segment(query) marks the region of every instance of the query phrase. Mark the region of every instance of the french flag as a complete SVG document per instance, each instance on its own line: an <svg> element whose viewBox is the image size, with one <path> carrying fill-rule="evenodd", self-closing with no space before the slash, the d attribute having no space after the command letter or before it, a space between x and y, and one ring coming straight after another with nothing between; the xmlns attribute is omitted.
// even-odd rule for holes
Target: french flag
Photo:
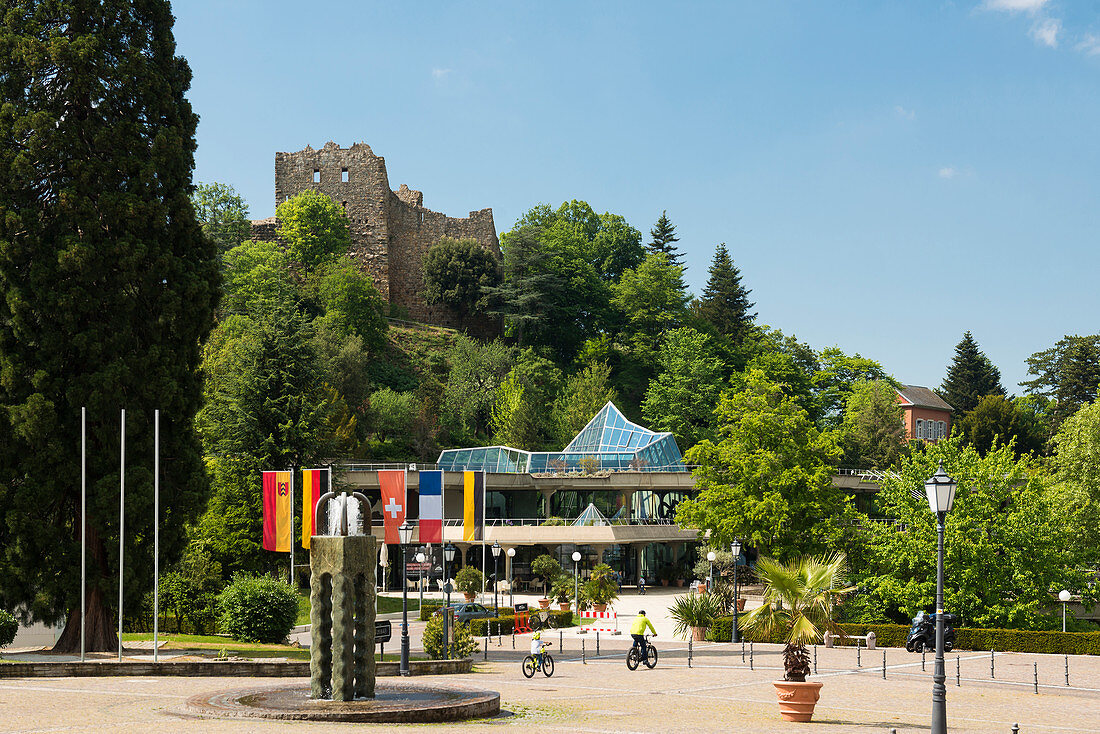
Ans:
<svg viewBox="0 0 1100 734"><path fill-rule="evenodd" d="M443 543L443 471L439 470L419 471L419 543Z"/></svg>

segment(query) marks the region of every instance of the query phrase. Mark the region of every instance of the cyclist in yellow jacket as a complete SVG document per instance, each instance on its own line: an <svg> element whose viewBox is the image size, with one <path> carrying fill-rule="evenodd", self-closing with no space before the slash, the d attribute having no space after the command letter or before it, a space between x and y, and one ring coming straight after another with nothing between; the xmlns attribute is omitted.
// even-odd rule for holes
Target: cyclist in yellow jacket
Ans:
<svg viewBox="0 0 1100 734"><path fill-rule="evenodd" d="M648 651L647 643L645 637L645 633L647 629L652 632L653 636L658 636L652 623L646 616L644 610L640 610L630 629L630 633L634 641L634 646L640 649L641 659L645 661Z"/></svg>

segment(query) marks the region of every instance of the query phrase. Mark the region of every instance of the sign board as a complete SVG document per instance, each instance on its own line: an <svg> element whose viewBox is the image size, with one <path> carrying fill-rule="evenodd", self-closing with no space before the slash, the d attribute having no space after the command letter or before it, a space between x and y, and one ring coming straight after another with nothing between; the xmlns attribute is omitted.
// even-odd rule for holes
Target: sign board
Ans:
<svg viewBox="0 0 1100 734"><path fill-rule="evenodd" d="M514 606L514 611L518 613L519 612L528 612L528 603L516 603Z"/></svg>
<svg viewBox="0 0 1100 734"><path fill-rule="evenodd" d="M406 569L408 573L430 572L432 567L431 561L424 561L423 563L411 562L406 563Z"/></svg>
<svg viewBox="0 0 1100 734"><path fill-rule="evenodd" d="M375 644L389 642L392 635L392 628L390 620L376 620L375 625Z"/></svg>

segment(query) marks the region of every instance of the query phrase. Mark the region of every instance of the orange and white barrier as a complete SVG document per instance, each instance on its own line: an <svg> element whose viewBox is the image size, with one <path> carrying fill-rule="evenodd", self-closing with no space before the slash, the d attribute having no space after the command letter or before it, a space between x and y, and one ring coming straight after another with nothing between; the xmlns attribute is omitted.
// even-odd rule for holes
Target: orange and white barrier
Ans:
<svg viewBox="0 0 1100 734"><path fill-rule="evenodd" d="M579 613L581 627L579 633L585 633L590 631L603 632L609 632L613 634L622 634L618 627L617 613L613 611L600 612L588 610Z"/></svg>

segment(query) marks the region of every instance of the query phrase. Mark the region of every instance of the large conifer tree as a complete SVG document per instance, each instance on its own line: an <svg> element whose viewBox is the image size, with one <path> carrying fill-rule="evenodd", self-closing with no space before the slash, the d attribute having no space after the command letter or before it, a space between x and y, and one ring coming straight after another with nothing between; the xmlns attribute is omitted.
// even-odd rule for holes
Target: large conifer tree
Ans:
<svg viewBox="0 0 1100 734"><path fill-rule="evenodd" d="M979 348L970 331L966 331L961 341L956 345L954 358L938 393L956 411L956 415L961 416L975 408L984 396L991 395L1005 396L1005 391L1000 381L1000 371Z"/></svg>
<svg viewBox="0 0 1100 734"><path fill-rule="evenodd" d="M663 253L667 255L672 265L682 266L682 254L674 244L680 240L675 234L675 227L667 216L667 211L662 211L662 215L658 219L650 232L651 240L647 247L652 253Z"/></svg>
<svg viewBox="0 0 1100 734"><path fill-rule="evenodd" d="M197 118L184 96L190 84L190 69L175 53L170 6L165 0L14 0L5 4L0 29L0 288L0 576L0 605L24 609L28 618L69 622L55 650L74 650L79 644L80 534L80 410L88 408L88 649L113 649L118 576L120 409L127 409L125 564L125 608L134 611L152 586L153 492L153 409L162 410L160 437L162 566L182 549L184 521L194 518L205 497L206 479L193 420L201 395L197 371L201 341L209 331L218 289L215 250L196 222L190 199Z"/></svg>
<svg viewBox="0 0 1100 734"><path fill-rule="evenodd" d="M755 304L747 299L751 291L742 285L740 270L734 265L724 242L717 246L713 261L708 270L709 277L701 298L700 315L708 321L721 333L729 337L736 344L740 344L753 328L756 314L749 311Z"/></svg>

